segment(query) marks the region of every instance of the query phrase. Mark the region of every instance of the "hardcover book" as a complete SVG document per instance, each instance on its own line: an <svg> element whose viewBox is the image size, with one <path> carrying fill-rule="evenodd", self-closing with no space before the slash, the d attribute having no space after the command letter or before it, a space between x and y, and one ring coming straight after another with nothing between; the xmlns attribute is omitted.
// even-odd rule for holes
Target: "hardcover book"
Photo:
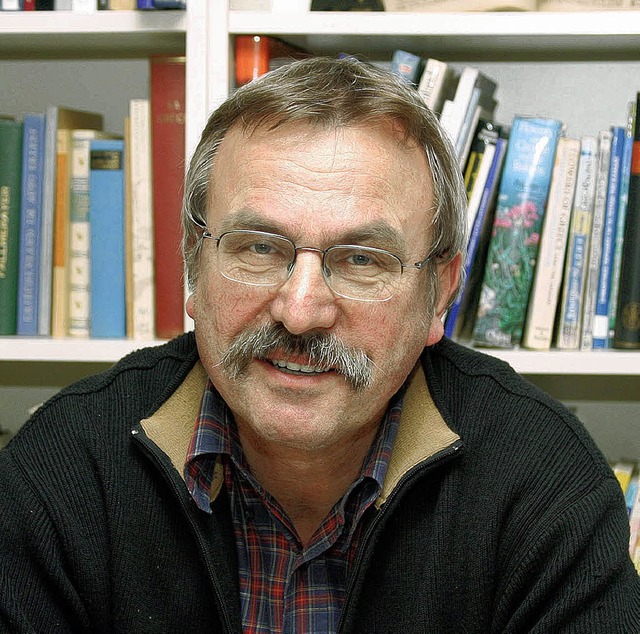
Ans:
<svg viewBox="0 0 640 634"><path fill-rule="evenodd" d="M604 221L606 209L608 178L611 160L612 138L613 136L611 130L601 130L598 135L598 161L596 171L596 184L589 252L585 284L582 314L581 341L580 349L591 349L593 345L593 329L599 273L601 265L602 253L602 241L604 229Z"/></svg>
<svg viewBox="0 0 640 634"><path fill-rule="evenodd" d="M545 212L536 268L525 320L522 345L527 348L537 350L548 350L552 344L554 323L561 287L572 205L575 189L580 151L580 140L561 136L558 144L547 206Z"/></svg>
<svg viewBox="0 0 640 634"><path fill-rule="evenodd" d="M22 122L9 118L0 118L0 277L0 335L15 335L17 331L17 309L18 287L20 215L23 129Z"/></svg>
<svg viewBox="0 0 640 634"><path fill-rule="evenodd" d="M23 152L20 227L17 330L19 336L36 336L38 332L38 307L40 255L40 233L42 202L42 188L44 153L44 136L45 118L43 113L25 114L23 121Z"/></svg>
<svg viewBox="0 0 640 634"><path fill-rule="evenodd" d="M115 139L94 139L90 145L90 221L91 247L91 336L97 338L124 338L126 334L125 303L125 231L124 208L124 141Z"/></svg>
<svg viewBox="0 0 640 634"><path fill-rule="evenodd" d="M441 113L443 104L446 100L452 100L454 96L459 76L458 71L452 66L446 62L433 58L429 58L426 62L424 70L418 84L418 91L429 108L438 115Z"/></svg>
<svg viewBox="0 0 640 634"><path fill-rule="evenodd" d="M598 140L594 137L586 135L581 140L581 148L576 187L572 210L565 266L557 336L557 348L577 350L580 345L584 293L595 199L598 153Z"/></svg>
<svg viewBox="0 0 640 634"><path fill-rule="evenodd" d="M153 56L150 61L150 91L153 191L153 217L155 260L154 267L155 291L156 337L169 340L184 331L184 313L183 264L180 249L181 223L180 219L184 173L185 151L185 57Z"/></svg>
<svg viewBox="0 0 640 634"><path fill-rule="evenodd" d="M601 256L594 312L592 345L593 349L607 348L609 339L609 312L615 239L618 212L625 132L624 128L620 126L615 126L611 128L612 136L612 145L607 188L607 194L602 236Z"/></svg>
<svg viewBox="0 0 640 634"><path fill-rule="evenodd" d="M553 170L557 142L562 130L562 123L556 119L516 116L513 121L499 191L495 215L473 337L476 344L490 347L511 348L520 345L523 326L537 258L539 238Z"/></svg>
<svg viewBox="0 0 640 634"><path fill-rule="evenodd" d="M56 193L57 144L58 130L65 129L79 128L102 129L103 125L103 119L101 114L51 105L47 108L45 122L45 146L43 181L40 270L39 281L39 300L38 335L51 335L52 295L54 225Z"/></svg>
<svg viewBox="0 0 640 634"><path fill-rule="evenodd" d="M129 140L128 155L130 216L128 249L130 253L130 270L127 276L130 289L130 319L129 336L134 339L147 340L153 339L155 332L154 256L153 241L153 208L151 154L150 107L148 99L131 99L129 110Z"/></svg>
<svg viewBox="0 0 640 634"><path fill-rule="evenodd" d="M636 114L629 181L629 189L622 252L619 286L617 314L613 344L614 348L635 349L640 348L640 122ZM640 90L636 100L636 113L640 111Z"/></svg>

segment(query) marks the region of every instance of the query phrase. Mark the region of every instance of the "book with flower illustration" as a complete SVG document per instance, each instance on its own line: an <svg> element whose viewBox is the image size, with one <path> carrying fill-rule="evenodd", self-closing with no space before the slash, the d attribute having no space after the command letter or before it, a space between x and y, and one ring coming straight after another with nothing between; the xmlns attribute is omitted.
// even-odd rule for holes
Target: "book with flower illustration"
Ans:
<svg viewBox="0 0 640 634"><path fill-rule="evenodd" d="M491 236L473 336L474 343L479 346L503 348L513 348L520 344L537 257L543 217L547 202L557 146L564 125L559 120L541 117L516 116L513 120L499 190Z"/></svg>

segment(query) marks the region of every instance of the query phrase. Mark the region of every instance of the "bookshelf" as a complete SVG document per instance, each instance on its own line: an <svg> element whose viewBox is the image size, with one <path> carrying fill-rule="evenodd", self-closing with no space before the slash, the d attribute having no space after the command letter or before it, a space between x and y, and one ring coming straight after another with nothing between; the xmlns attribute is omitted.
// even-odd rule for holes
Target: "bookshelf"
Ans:
<svg viewBox="0 0 640 634"><path fill-rule="evenodd" d="M230 11L229 0L189 3L187 12L103 12L94 15L54 14L3 14L0 23L0 75L21 72L22 67L47 68L56 79L65 74L66 65L96 65L95 89L106 82L119 82L126 98L134 96L121 69L130 68L139 84L146 79L146 57L153 52L187 53L187 156L195 146L207 114L225 98L232 87L233 36L256 33L274 35L322 54L357 53L375 61L388 62L394 49L401 48L425 56L440 57L459 64L475 64L499 81L499 119L508 124L514 113L535 107L533 114L547 114L566 120L569 133L578 135L623 121L625 104L640 86L640 11L560 13L383 13L347 12L281 13ZM640 459L640 353L618 351L541 353L518 350L490 352L508 362L533 382L573 406L612 460L626 454ZM148 343L129 341L88 341L0 338L0 395L10 408L0 416L0 426L14 426L28 403L81 376L104 368L128 352ZM7 103L8 95L0 95L0 112L11 114L11 106L25 110L23 103ZM16 99L29 90L21 85ZM601 96L593 98L596 84Z"/></svg>

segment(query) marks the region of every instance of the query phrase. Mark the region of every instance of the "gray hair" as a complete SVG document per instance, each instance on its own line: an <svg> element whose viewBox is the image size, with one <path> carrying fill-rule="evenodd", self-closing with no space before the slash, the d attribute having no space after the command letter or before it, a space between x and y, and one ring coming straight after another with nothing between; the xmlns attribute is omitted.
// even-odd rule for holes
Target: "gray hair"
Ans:
<svg viewBox="0 0 640 634"><path fill-rule="evenodd" d="M449 260L466 250L467 230L465 188L454 150L435 116L415 90L393 74L352 58L334 59L316 57L294 62L268 73L238 89L211 115L191 160L186 177L182 212L183 240L182 245L190 291L194 289L197 281L201 231L206 222L213 163L223 138L233 125L239 122L247 133L262 126L272 129L289 122L304 122L325 128L390 121L400 124L406 141L415 143L424 148L432 174L434 194L434 208L425 210L425 220L432 211L431 225L425 221L425 230L432 229L432 253L440 255L440 262Z"/></svg>

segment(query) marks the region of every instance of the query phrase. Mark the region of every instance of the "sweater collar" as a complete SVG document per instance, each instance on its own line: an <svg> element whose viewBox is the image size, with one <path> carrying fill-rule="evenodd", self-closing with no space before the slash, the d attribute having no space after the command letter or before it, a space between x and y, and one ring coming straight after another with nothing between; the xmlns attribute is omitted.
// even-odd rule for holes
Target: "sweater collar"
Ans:
<svg viewBox="0 0 640 634"><path fill-rule="evenodd" d="M376 504L378 508L383 505L404 476L415 467L449 447L460 438L446 423L431 397L422 365L418 363L410 376L398 430L382 490ZM165 453L182 478L185 460L189 447L203 392L207 384L208 377L201 363L197 362L178 388L155 413L140 422L147 437ZM222 470L218 468L215 472L211 488L211 498L215 499L222 484Z"/></svg>

